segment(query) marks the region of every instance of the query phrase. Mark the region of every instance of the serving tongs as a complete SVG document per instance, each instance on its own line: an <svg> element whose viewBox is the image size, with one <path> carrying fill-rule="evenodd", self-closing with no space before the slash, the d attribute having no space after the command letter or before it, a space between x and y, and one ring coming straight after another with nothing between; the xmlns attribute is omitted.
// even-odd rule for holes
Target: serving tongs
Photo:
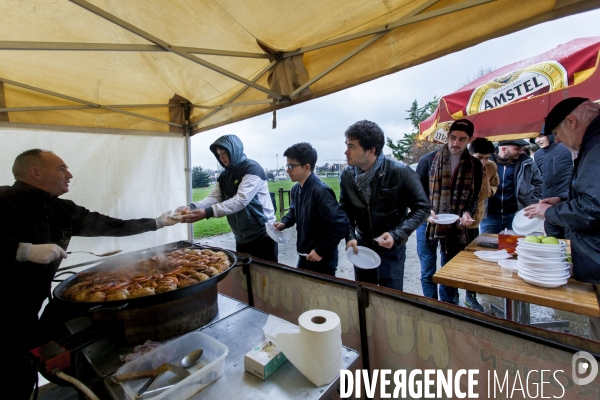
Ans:
<svg viewBox="0 0 600 400"><path fill-rule="evenodd" d="M100 254L96 254L92 252L86 251L71 251L67 252L67 254L80 253L84 253L91 254L98 257L104 257L113 255L122 252L122 250L114 250L116 251L112 251Z"/></svg>

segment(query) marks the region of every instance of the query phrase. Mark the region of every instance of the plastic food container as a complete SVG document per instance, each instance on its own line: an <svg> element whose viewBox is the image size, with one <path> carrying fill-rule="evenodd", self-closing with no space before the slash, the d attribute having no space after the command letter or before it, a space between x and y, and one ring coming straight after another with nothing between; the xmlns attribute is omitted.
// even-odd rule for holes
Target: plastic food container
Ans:
<svg viewBox="0 0 600 400"><path fill-rule="evenodd" d="M122 366L114 375L118 375L154 369L166 362L176 363L192 351L199 348L203 349L203 353L198 363L186 369L192 374L182 380L179 376L169 371L162 374L152 383L144 393L142 398L155 400L164 399L187 399L220 377L224 371L225 358L229 351L227 346L203 332L195 331L177 338L150 352ZM149 378L144 378L120 383L128 399L135 399L137 393Z"/></svg>

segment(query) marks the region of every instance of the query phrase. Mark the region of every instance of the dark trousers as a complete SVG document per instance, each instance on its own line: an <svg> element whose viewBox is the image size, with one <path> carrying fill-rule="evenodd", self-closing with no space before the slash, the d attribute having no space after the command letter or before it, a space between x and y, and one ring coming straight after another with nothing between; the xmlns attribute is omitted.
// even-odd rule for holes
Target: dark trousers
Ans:
<svg viewBox="0 0 600 400"><path fill-rule="evenodd" d="M481 233L486 233L497 234L501 232L505 229L512 230L512 224L515 214L516 213L506 214L489 214L481 221L480 225Z"/></svg>
<svg viewBox="0 0 600 400"><path fill-rule="evenodd" d="M437 267L437 249L439 243L440 247L441 265L443 266L467 246L458 243L452 236L447 239L437 239L431 240L426 237L426 232L427 224L426 222L417 229L417 252L420 260L421 268L421 280L423 295L430 298L438 299L438 290L439 292L439 299L446 302L457 304L458 296L458 292L457 288L444 285L438 285L433 282L432 278L436 271ZM470 243L478 234L478 229L467 229L467 242Z"/></svg>
<svg viewBox="0 0 600 400"><path fill-rule="evenodd" d="M236 251L245 253L249 254L254 257L269 261L278 262L278 243L274 241L268 236L265 233L265 236L247 243L242 243L236 242Z"/></svg>
<svg viewBox="0 0 600 400"><path fill-rule="evenodd" d="M323 257L321 261L315 262L311 261L307 261L305 256L300 256L298 260L297 267L303 269L335 277L339 259L338 255L338 251L336 248L333 254L327 257Z"/></svg>
<svg viewBox="0 0 600 400"><path fill-rule="evenodd" d="M406 256L406 246L402 245L391 249L379 248L377 251L381 259L381 263L379 267L372 269L363 269L354 267L356 281L364 282L378 285L402 291L403 289L403 280ZM362 247L364 244L359 243Z"/></svg>

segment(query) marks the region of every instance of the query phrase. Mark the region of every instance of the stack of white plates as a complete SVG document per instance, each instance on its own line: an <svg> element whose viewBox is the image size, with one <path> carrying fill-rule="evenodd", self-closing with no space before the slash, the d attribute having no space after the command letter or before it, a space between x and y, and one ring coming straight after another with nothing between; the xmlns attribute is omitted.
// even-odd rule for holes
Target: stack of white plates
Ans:
<svg viewBox="0 0 600 400"><path fill-rule="evenodd" d="M566 250L567 244L563 241L559 241L559 244L547 244L526 242L524 239L518 239L518 243L516 250L518 257L518 275L525 281L533 285L549 288L558 287L565 284L570 276L570 265L566 260L567 254Z"/></svg>

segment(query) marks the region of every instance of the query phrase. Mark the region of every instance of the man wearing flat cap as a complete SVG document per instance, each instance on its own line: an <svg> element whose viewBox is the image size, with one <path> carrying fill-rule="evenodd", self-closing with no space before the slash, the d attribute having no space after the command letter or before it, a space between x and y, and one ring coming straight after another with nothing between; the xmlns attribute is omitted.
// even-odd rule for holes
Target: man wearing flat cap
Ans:
<svg viewBox="0 0 600 400"><path fill-rule="evenodd" d="M537 216L545 219L545 231L548 236L565 237L571 240L571 244L574 278L579 281L600 285L600 105L585 98L573 97L559 102L550 112L546 118L545 129L555 135L555 141L564 144L569 150L578 152L571 178L571 183L566 201L562 201L559 197L548 198L525 209L525 215L531 218ZM596 340L600 340L600 319L590 317L592 338Z"/></svg>
<svg viewBox="0 0 600 400"><path fill-rule="evenodd" d="M498 165L499 184L496 194L488 200L487 214L480 224L482 233L489 233L496 234L505 229L512 229L512 222L515 214L520 210L539 201L542 194L542 183L541 174L533 159L524 153L524 147L530 145L527 141L520 139L499 141L497 154L492 155L490 159Z"/></svg>

